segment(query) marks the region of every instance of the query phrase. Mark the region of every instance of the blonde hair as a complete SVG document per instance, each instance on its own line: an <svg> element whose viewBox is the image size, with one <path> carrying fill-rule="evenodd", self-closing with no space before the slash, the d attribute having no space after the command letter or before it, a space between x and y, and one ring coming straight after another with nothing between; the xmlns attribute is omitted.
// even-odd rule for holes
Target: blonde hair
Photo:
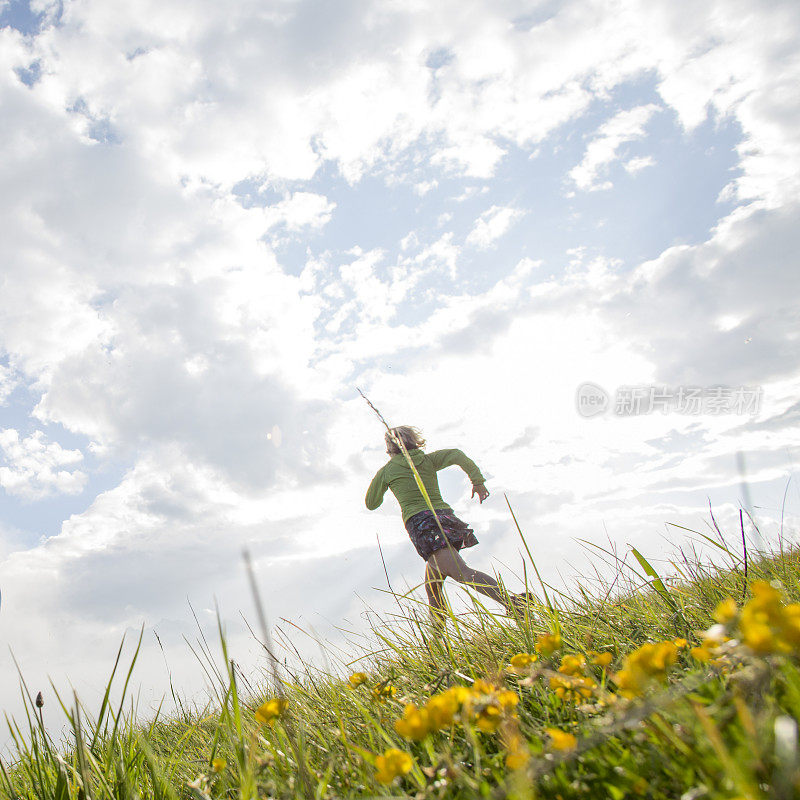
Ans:
<svg viewBox="0 0 800 800"><path fill-rule="evenodd" d="M401 450L390 434L391 433L401 441L407 450L423 447L426 442L418 428L411 426L399 426L390 429L385 436L387 447L391 454L398 454L402 452Z"/></svg>

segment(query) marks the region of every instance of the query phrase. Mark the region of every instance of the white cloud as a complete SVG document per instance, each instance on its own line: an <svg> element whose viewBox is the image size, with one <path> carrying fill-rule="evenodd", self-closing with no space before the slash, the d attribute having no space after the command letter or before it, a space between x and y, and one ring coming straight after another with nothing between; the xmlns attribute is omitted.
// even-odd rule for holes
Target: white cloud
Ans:
<svg viewBox="0 0 800 800"><path fill-rule="evenodd" d="M735 185L749 196L775 190L780 160L799 155L777 108L771 108L763 89L787 93L793 82L780 55L793 34L797 13L784 3L748 15L749 2L741 0L742 13L735 17L713 3L697 15L686 15L681 4L632 3L620 8L603 3L566 3L529 30L509 25L504 12L479 4L460 20L452 3L416 6L339 4L335 14L300 4L264 15L244 1L222 10L208 3L192 18L180 6L138 0L112 16L98 0L71 7L60 23L35 39L28 59L40 58L43 72L36 94L55 109L73 107L80 98L94 119L107 119L119 137L176 177L195 177L223 187L249 176L262 175L272 179L308 179L328 157L354 182L370 167L390 160L422 136L433 142L432 163L447 164L474 176L490 176L509 143L532 147L623 81L652 72L662 97L689 129L713 111L738 118L748 139L744 173ZM448 53L433 69L425 65L432 52ZM347 48L335 36L348 31ZM251 78L268 74L268 82Z"/></svg>
<svg viewBox="0 0 800 800"><path fill-rule="evenodd" d="M3 405L15 387L16 383L11 369L0 364L0 405Z"/></svg>
<svg viewBox="0 0 800 800"><path fill-rule="evenodd" d="M630 159L623 164L626 171L632 174L635 174L645 168L656 164L655 159L649 155L645 157L635 157Z"/></svg>
<svg viewBox="0 0 800 800"><path fill-rule="evenodd" d="M456 143L439 151L432 157L432 164L441 165L453 172L462 173L470 177L485 178L491 177L506 151L484 135L474 137L459 137Z"/></svg>
<svg viewBox="0 0 800 800"><path fill-rule="evenodd" d="M511 207L503 207L494 205L479 217L466 239L467 244L480 249L485 249L489 247L507 232L513 224L526 213L522 210Z"/></svg>
<svg viewBox="0 0 800 800"><path fill-rule="evenodd" d="M619 149L626 143L644 137L646 124L659 108L654 103L620 112L600 126L595 136L588 144L582 162L570 170L569 175L579 189L591 191L610 188L613 184L608 180L601 180L609 165L619 157ZM628 160L625 168L632 172L652 163L652 159L641 158Z"/></svg>
<svg viewBox="0 0 800 800"><path fill-rule="evenodd" d="M37 431L30 436L22 438L16 429L0 429L0 449L3 459L0 463L0 485L8 494L30 499L37 499L56 494L77 494L83 490L88 476L74 467L84 459L80 450L66 450L56 442L48 443L43 431Z"/></svg>
<svg viewBox="0 0 800 800"><path fill-rule="evenodd" d="M449 232L440 236L437 240L423 247L412 257L404 258L400 260L398 269L402 270L402 274L407 274L414 285L424 280L426 275L431 273L444 272L452 279L456 277L461 248L453 242L453 234Z"/></svg>
<svg viewBox="0 0 800 800"><path fill-rule="evenodd" d="M664 251L659 257L638 267L615 297L609 298L608 309L618 320L620 336L641 338L642 346L659 366L661 377L670 382L705 385L714 381L734 385L779 379L798 371L793 349L796 341L797 311L788 299L800 292L800 275L792 267L792 254L800 244L796 222L800 208L795 203L775 212L750 208L735 212L719 225L710 240L699 245L674 247ZM673 323L680 318L679 330ZM745 346L748 336L753 340Z"/></svg>
<svg viewBox="0 0 800 800"><path fill-rule="evenodd" d="M420 196L423 196L438 186L438 180L432 180L430 181L422 181L414 185L414 189L415 193Z"/></svg>
<svg viewBox="0 0 800 800"><path fill-rule="evenodd" d="M329 222L336 205L324 196L316 193L298 191L273 206L267 207L265 216L268 227L285 226L288 231L297 232L307 227L313 230L319 230Z"/></svg>

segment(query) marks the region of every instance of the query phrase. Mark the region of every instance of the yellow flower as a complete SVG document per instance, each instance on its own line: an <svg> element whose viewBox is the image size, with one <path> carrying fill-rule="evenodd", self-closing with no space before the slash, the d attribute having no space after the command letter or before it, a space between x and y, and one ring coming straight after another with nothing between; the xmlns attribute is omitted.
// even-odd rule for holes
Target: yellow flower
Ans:
<svg viewBox="0 0 800 800"><path fill-rule="evenodd" d="M439 695L431 698L426 705L429 717L429 724L432 730L439 730L450 725L460 706L449 697L444 695Z"/></svg>
<svg viewBox="0 0 800 800"><path fill-rule="evenodd" d="M488 733L496 731L499 725L502 720L501 711L496 705L487 705L477 712L476 719L476 726L481 730Z"/></svg>
<svg viewBox="0 0 800 800"><path fill-rule="evenodd" d="M469 691L466 687L456 686L430 698L426 705L431 730L439 730L451 725L456 714L470 695Z"/></svg>
<svg viewBox="0 0 800 800"><path fill-rule="evenodd" d="M713 656L713 654L707 645L703 644L702 646L694 647L690 649L690 655L697 660L704 663L709 661Z"/></svg>
<svg viewBox="0 0 800 800"><path fill-rule="evenodd" d="M593 679L586 677L567 675L555 675L550 678L550 687L558 697L566 702L577 703L592 696L593 690L597 685Z"/></svg>
<svg viewBox="0 0 800 800"><path fill-rule="evenodd" d="M602 652L590 651L591 663L604 669L608 667L613 659L613 654L609 652Z"/></svg>
<svg viewBox="0 0 800 800"><path fill-rule="evenodd" d="M586 663L584 655L566 655L562 658L562 662L558 669L559 672L568 675L583 675Z"/></svg>
<svg viewBox="0 0 800 800"><path fill-rule="evenodd" d="M389 784L397 777L407 774L412 768L413 764L413 760L409 754L395 748L388 748L383 755L376 756L375 765L377 769L376 778L381 784Z"/></svg>
<svg viewBox="0 0 800 800"><path fill-rule="evenodd" d="M496 697L499 704L502 709L513 708L519 703L519 698L515 691L507 690L502 690L497 693Z"/></svg>
<svg viewBox="0 0 800 800"><path fill-rule="evenodd" d="M748 605L755 604L765 608L770 607L776 609L780 607L782 598L779 590L774 587L767 581L759 580L753 583L750 587L754 597L749 601Z"/></svg>
<svg viewBox="0 0 800 800"><path fill-rule="evenodd" d="M273 720L282 715L288 706L288 701L280 698L273 698L262 704L255 712L255 717L257 721L263 724L270 724Z"/></svg>
<svg viewBox="0 0 800 800"><path fill-rule="evenodd" d="M712 616L715 621L722 624L727 624L735 619L738 609L735 601L732 597L728 597L718 604Z"/></svg>
<svg viewBox="0 0 800 800"><path fill-rule="evenodd" d="M648 675L659 676L666 672L668 668L674 664L677 659L677 648L673 642L668 641L657 643L646 643L628 656L626 660L627 665L641 670Z"/></svg>
<svg viewBox="0 0 800 800"><path fill-rule="evenodd" d="M405 707L403 717L394 723L395 729L400 735L409 740L418 741L422 740L429 732L429 712L425 709L418 709L415 704L411 703Z"/></svg>
<svg viewBox="0 0 800 800"><path fill-rule="evenodd" d="M496 687L492 684L482 679L476 679L471 688L474 695L488 695L493 693L496 691Z"/></svg>
<svg viewBox="0 0 800 800"><path fill-rule="evenodd" d="M689 643L685 638L677 638L673 640L673 644L679 649L683 649L687 647Z"/></svg>
<svg viewBox="0 0 800 800"><path fill-rule="evenodd" d="M637 696L645 690L647 682L646 676L635 670L621 669L614 677L619 692L623 697L632 698Z"/></svg>
<svg viewBox="0 0 800 800"><path fill-rule="evenodd" d="M537 637L537 649L543 657L547 657L551 655L561 647L561 636L557 633L555 634L544 634Z"/></svg>
<svg viewBox="0 0 800 800"><path fill-rule="evenodd" d="M761 654L769 653L780 649L779 642L772 629L768 624L761 623L757 621L743 620L741 626L743 642L755 652Z"/></svg>
<svg viewBox="0 0 800 800"><path fill-rule="evenodd" d="M577 745L577 740L575 736L567 732L554 728L545 728L546 732L550 737L552 741L552 747L557 750L564 751L569 751L575 749Z"/></svg>
<svg viewBox="0 0 800 800"><path fill-rule="evenodd" d="M538 656L534 654L523 653L519 653L510 658L510 670L514 672L521 672L527 669L527 668L538 660Z"/></svg>
<svg viewBox="0 0 800 800"><path fill-rule="evenodd" d="M226 759L219 757L212 759L211 766L213 772L218 774L224 771L227 765Z"/></svg>
<svg viewBox="0 0 800 800"><path fill-rule="evenodd" d="M505 760L506 766L510 769L515 770L524 768L527 764L530 758L530 753L526 741L520 734L515 732L509 738L507 745L508 752Z"/></svg>
<svg viewBox="0 0 800 800"><path fill-rule="evenodd" d="M460 686L454 686L448 689L445 693L451 697L460 706L471 696L470 690L466 687L458 685Z"/></svg>
<svg viewBox="0 0 800 800"><path fill-rule="evenodd" d="M348 678L349 684L352 688L356 688L361 685L366 683L368 680L368 676L363 672L355 672Z"/></svg>
<svg viewBox="0 0 800 800"><path fill-rule="evenodd" d="M783 608L783 638L788 642L793 644L795 648L800 648L800 604L789 604Z"/></svg>
<svg viewBox="0 0 800 800"><path fill-rule="evenodd" d="M462 705L462 719L474 722L479 729L488 732L494 732L503 720L516 715L513 710L520 700L515 692L505 689L499 689L494 685L481 679L474 682Z"/></svg>
<svg viewBox="0 0 800 800"><path fill-rule="evenodd" d="M371 694L374 699L379 702L382 702L395 696L397 692L396 688L386 681L373 688Z"/></svg>
<svg viewBox="0 0 800 800"><path fill-rule="evenodd" d="M616 674L614 679L622 695L629 698L634 697L642 693L652 681L665 679L667 670L677 661L678 651L676 646L671 640L658 643L646 643L626 657L622 670Z"/></svg>
<svg viewBox="0 0 800 800"><path fill-rule="evenodd" d="M800 605L796 604L783 605L780 592L765 581L757 581L750 587L754 595L742 609L739 625L742 641L756 653L763 654L774 652L791 652L800 646Z"/></svg>

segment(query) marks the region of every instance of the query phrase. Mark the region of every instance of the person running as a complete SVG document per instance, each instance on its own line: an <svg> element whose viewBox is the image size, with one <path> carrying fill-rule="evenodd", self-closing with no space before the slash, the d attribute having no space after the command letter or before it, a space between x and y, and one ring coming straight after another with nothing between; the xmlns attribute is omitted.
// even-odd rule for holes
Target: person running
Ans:
<svg viewBox="0 0 800 800"><path fill-rule="evenodd" d="M494 578L468 566L458 551L479 544L472 529L455 515L451 507L442 498L438 484L437 471L456 464L463 469L472 483L472 497L477 496L481 504L489 495L484 478L476 464L459 449L442 449L426 454L422 449L426 443L419 430L411 426L398 426L385 434L386 450L391 459L374 475L365 498L366 509L375 510L381 505L387 489L391 490L400 505L403 521L409 536L418 553L426 563L425 584L432 621L441 625L445 611L444 582L447 577L470 586L504 606L509 615L524 613L524 595L505 595ZM393 436L402 441L425 487L436 515L429 508L417 484L413 473Z"/></svg>

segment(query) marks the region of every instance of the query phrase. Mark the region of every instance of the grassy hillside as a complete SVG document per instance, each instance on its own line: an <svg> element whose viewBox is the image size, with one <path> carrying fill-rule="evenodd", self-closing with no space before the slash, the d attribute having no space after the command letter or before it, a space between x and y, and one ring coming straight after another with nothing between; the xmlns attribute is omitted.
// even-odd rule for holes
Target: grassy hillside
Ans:
<svg viewBox="0 0 800 800"><path fill-rule="evenodd" d="M665 587L642 555L632 553L636 571L620 564L614 580L576 587L569 597L536 583L525 619L497 618L475 601L474 613L449 620L443 631L431 628L422 606L397 597L396 613L374 623L373 644L345 672L291 676L273 659L273 673L245 680L238 672L220 635L219 706L138 727L121 710L106 703L94 719L64 700L74 737L65 752L47 737L33 697L24 735L17 727L18 759L1 767L0 796L23 798L210 798L414 796L420 798L519 797L566 798L790 798L800 796L797 731L800 696L800 553L790 548L754 559L730 551L722 536L708 539L718 556L716 566L682 558L673 565L678 578ZM115 680L127 680L121 666Z"/></svg>

